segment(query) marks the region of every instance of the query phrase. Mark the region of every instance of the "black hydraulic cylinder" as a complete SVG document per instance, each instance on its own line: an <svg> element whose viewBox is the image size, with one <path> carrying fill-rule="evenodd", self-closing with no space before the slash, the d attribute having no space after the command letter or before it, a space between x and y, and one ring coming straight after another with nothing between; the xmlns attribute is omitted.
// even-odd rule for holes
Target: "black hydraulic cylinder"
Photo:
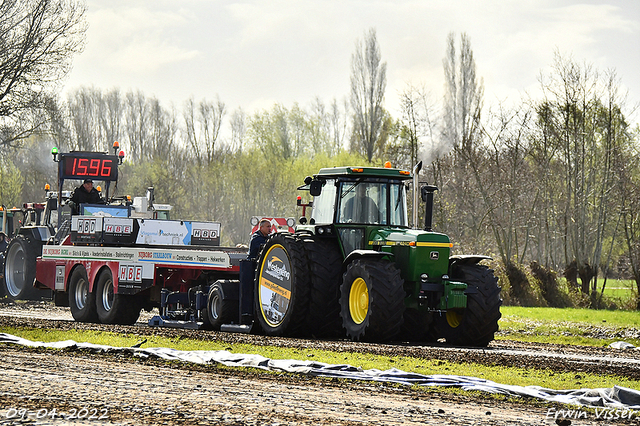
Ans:
<svg viewBox="0 0 640 426"><path fill-rule="evenodd" d="M430 232L432 231L433 211L433 204L434 192L438 190L437 186L430 185L426 185L421 187L421 196L422 200L426 202L425 213L425 225L424 230Z"/></svg>

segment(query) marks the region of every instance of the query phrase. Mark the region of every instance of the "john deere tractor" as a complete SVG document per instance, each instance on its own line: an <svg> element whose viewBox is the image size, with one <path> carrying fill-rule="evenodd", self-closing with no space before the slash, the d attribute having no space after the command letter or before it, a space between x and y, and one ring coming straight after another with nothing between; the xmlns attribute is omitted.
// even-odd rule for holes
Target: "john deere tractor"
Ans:
<svg viewBox="0 0 640 426"><path fill-rule="evenodd" d="M322 168L315 176L306 178L301 190L308 190L314 198L311 219L307 222L303 217L294 234L278 234L267 242L258 260L255 283L255 314L262 329L270 335L302 335L327 336L344 334L356 341L387 341L399 339L410 341L425 341L445 338L448 343L459 345L485 346L492 341L497 330L501 304L500 289L492 270L479 263L488 256L450 256L452 245L448 236L431 230L432 205L435 186L421 187L422 198L426 203L425 229L411 229L408 225L406 185L412 177L412 172L391 168L351 167Z"/></svg>

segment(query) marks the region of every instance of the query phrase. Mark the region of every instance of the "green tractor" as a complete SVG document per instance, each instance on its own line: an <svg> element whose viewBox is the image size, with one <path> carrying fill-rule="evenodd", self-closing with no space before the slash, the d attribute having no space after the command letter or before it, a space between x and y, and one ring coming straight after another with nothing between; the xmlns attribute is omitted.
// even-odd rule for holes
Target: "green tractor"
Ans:
<svg viewBox="0 0 640 426"><path fill-rule="evenodd" d="M316 337L345 335L355 341L433 341L444 337L449 344L472 346L485 346L492 341L497 330L501 304L500 289L492 270L480 264L487 256L450 256L452 244L447 236L431 230L434 185L421 187L422 198L426 203L425 230L411 229L408 224L406 187L413 175L408 171L390 168L356 167L322 168L317 175L306 178L301 190L308 190L314 198L311 220L302 219L294 234L277 234L266 242L257 263L254 288L255 314L262 330L269 335L311 335Z"/></svg>

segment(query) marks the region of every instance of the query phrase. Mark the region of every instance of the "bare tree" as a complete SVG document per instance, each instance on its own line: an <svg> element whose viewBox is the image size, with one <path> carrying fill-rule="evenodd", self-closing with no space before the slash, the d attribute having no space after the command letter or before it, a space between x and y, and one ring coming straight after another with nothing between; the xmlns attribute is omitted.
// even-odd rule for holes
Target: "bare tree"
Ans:
<svg viewBox="0 0 640 426"><path fill-rule="evenodd" d="M58 81L69 72L72 56L82 50L86 27L84 19L84 6L80 1L70 0L3 0L0 4L0 144L15 144L46 124L47 114L33 112L45 110ZM31 119L25 120L25 112L29 112Z"/></svg>
<svg viewBox="0 0 640 426"><path fill-rule="evenodd" d="M387 147L387 153L391 150L395 152L394 159L396 164L410 168L420 160L430 162L440 154L434 139L435 124L433 120L434 108L429 102L429 96L424 88L419 88L409 84L400 94L400 108L401 116L397 124L396 135L396 142L393 147Z"/></svg>
<svg viewBox="0 0 640 426"><path fill-rule="evenodd" d="M477 81L475 63L469 37L465 34L460 35L460 52L456 51L454 34L450 33L447 42L447 51L444 61L444 69L446 85L443 118L442 140L444 145L453 148L452 169L448 184L450 190L446 196L453 199L447 205L457 210L448 213L453 217L457 216L460 220L449 222L450 230L462 242L470 243L474 252L482 250L480 243L486 232L486 208L482 204L478 186L480 174L472 167L479 167L482 163L482 131L480 122L482 107L483 90L482 83Z"/></svg>
<svg viewBox="0 0 640 426"><path fill-rule="evenodd" d="M356 44L356 52L352 55L351 72L351 104L354 114L354 119L352 141L352 149L360 150L366 157L368 161L372 160L378 143L384 120L383 104L386 87L386 62L381 62L381 56L375 29L371 29L365 34L364 41L358 40Z"/></svg>
<svg viewBox="0 0 640 426"><path fill-rule="evenodd" d="M101 128L100 123L103 111L102 104L102 94L98 89L85 87L82 87L69 94L67 103L69 112L71 128L73 129L71 142L69 141L72 149L88 151L100 150L102 148L100 132Z"/></svg>
<svg viewBox="0 0 640 426"><path fill-rule="evenodd" d="M196 159L201 162L208 164L213 161L216 150L216 143L218 139L222 123L223 118L226 113L226 108L224 103L217 97L215 102L210 102L203 100L196 104L192 97L186 103L183 112L185 122L187 143Z"/></svg>
<svg viewBox="0 0 640 426"><path fill-rule="evenodd" d="M332 143L330 151L333 155L339 153L343 148L344 138L347 133L348 121L347 117L349 113L349 103L345 98L343 104L344 113L341 112L340 107L335 97L331 105L330 120L330 132Z"/></svg>
<svg viewBox="0 0 640 426"><path fill-rule="evenodd" d="M469 37L464 32L460 39L460 52L456 53L454 33L450 33L447 40L447 54L444 61L444 67L446 84L443 138L452 147L458 148L461 153L466 156L471 155L479 139L483 92L483 83L476 80L476 67Z"/></svg>
<svg viewBox="0 0 640 426"><path fill-rule="evenodd" d="M140 90L136 92L129 92L126 94L125 115L125 126L129 147L130 155L127 156L133 161L137 161L143 158L148 134L148 126L149 114L147 100L145 96Z"/></svg>
<svg viewBox="0 0 640 426"><path fill-rule="evenodd" d="M243 108L238 108L232 113L231 118L231 147L230 147L233 152L242 152L244 139L246 132L246 113L241 109Z"/></svg>
<svg viewBox="0 0 640 426"><path fill-rule="evenodd" d="M103 137L108 147L112 146L113 142L120 140L122 131L122 123L124 112L124 105L122 97L118 89L113 89L102 96L103 104L102 113L100 117L100 121L103 132Z"/></svg>

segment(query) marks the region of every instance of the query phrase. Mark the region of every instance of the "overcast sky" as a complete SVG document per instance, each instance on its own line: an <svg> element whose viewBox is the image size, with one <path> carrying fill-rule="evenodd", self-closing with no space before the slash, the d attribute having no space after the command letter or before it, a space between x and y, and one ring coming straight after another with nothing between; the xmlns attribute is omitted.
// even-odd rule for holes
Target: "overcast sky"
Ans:
<svg viewBox="0 0 640 426"><path fill-rule="evenodd" d="M100 89L140 90L150 97L155 96L168 108L172 103L179 109L188 98L213 100L217 94L230 112L240 106L249 113L270 108L277 102L289 108L295 101L306 108L316 96L328 104L335 98L341 101L349 94L350 63L357 39L361 39L369 28L376 28L383 61L387 61L386 107L398 118L398 94L410 84L424 86L437 101L443 93L443 60L447 35L451 32L469 34L479 76L485 81L485 105L500 100L515 101L528 92L535 95L539 87L538 76L550 70L555 50L580 62L587 62L602 70L614 68L629 94L629 104L640 102L640 0L588 1L530 0L418 0L376 1L372 0L316 1L273 0L236 2L217 0L87 0L88 33L84 52L75 58L73 68L65 84L65 92L81 86L93 86Z"/></svg>

